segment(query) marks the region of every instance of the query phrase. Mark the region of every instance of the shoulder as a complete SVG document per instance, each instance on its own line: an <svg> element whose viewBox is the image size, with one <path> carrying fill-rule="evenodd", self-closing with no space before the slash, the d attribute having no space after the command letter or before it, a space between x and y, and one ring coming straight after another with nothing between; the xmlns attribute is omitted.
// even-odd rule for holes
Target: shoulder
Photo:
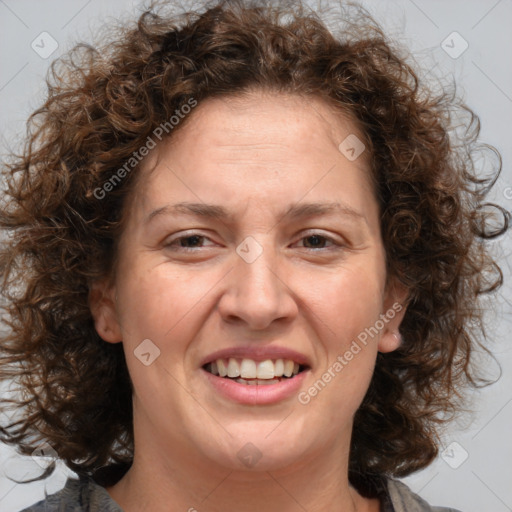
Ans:
<svg viewBox="0 0 512 512"><path fill-rule="evenodd" d="M430 505L422 498L416 494L406 485L402 482L392 479L387 479L387 493L393 508L390 508L390 512L461 512L455 509L442 507L435 507Z"/></svg>
<svg viewBox="0 0 512 512"><path fill-rule="evenodd" d="M92 478L82 477L79 479L69 478L66 483L63 489L49 496L45 499L21 511L22 512L123 512L119 505L111 498L106 489L98 485Z"/></svg>

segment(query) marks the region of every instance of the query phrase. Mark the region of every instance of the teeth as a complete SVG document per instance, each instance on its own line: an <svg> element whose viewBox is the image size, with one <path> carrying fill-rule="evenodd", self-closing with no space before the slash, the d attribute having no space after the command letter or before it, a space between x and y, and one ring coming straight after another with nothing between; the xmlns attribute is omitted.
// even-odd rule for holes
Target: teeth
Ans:
<svg viewBox="0 0 512 512"><path fill-rule="evenodd" d="M240 370L240 374L242 378L250 378L252 379L257 377L257 375L256 362L252 360L248 359L243 359L241 363Z"/></svg>
<svg viewBox="0 0 512 512"><path fill-rule="evenodd" d="M270 385L276 383L280 382L279 381L278 379L272 379L270 380L259 380L257 381L258 385Z"/></svg>
<svg viewBox="0 0 512 512"><path fill-rule="evenodd" d="M284 376L289 377L291 377L292 373L293 373L294 363L292 360L287 360L285 361L284 362Z"/></svg>
<svg viewBox="0 0 512 512"><path fill-rule="evenodd" d="M257 367L257 378L260 379L273 379L274 377L274 365L272 361L273 360L267 360L260 362Z"/></svg>
<svg viewBox="0 0 512 512"><path fill-rule="evenodd" d="M227 375L227 368L223 360L222 359L218 359L216 362L216 367L217 365L218 372L221 377L226 377ZM213 372L213 366L212 368L212 374ZM213 362L212 365L214 364Z"/></svg>
<svg viewBox="0 0 512 512"><path fill-rule="evenodd" d="M258 379L246 380L242 378L237 378L235 382L247 385L269 385L277 383L281 382L277 378L268 380L260 380Z"/></svg>
<svg viewBox="0 0 512 512"><path fill-rule="evenodd" d="M274 365L274 376L277 377L282 377L284 373L284 363L282 359L277 359Z"/></svg>
<svg viewBox="0 0 512 512"><path fill-rule="evenodd" d="M230 358L229 361L227 371L227 376L233 378L239 377L240 375L240 367L238 363L235 358Z"/></svg>
<svg viewBox="0 0 512 512"><path fill-rule="evenodd" d="M278 377L291 377L299 373L300 365L292 360L278 359L274 361L270 359L258 362L245 358L240 361L234 358L229 358L228 360L220 359L211 362L207 368L214 375L218 375L222 377L238 378L248 384L255 384L261 380L266 383ZM254 379L254 381L246 381L243 379Z"/></svg>

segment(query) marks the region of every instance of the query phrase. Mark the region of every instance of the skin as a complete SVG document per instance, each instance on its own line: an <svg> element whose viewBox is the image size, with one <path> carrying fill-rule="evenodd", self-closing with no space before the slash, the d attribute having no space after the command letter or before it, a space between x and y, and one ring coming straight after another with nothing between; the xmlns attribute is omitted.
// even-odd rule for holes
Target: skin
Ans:
<svg viewBox="0 0 512 512"><path fill-rule="evenodd" d="M378 205L370 182L366 153L350 162L337 147L350 134L359 134L356 125L319 99L254 90L241 96L207 100L196 107L172 139L154 149L145 160L120 243L115 279L98 281L91 291L90 301L97 331L107 343L122 342L134 389L134 463L127 475L107 490L126 512L147 511L190 510L218 512L228 510L283 512L305 510L312 512L343 511L379 511L379 501L362 498L348 483L348 456L353 417L369 385L378 351L389 352L398 348L397 332L405 307L305 406L296 396L271 405L240 405L214 392L200 369L202 359L217 350L234 346L277 345L300 351L313 363L301 390L307 390L350 346L353 340L397 303L403 303L407 292L397 285L386 287L385 253L380 234ZM153 210L184 201L220 205L232 213L232 218L223 220L163 212L146 221ZM282 215L289 206L308 202L338 202L358 212L362 217L333 213L294 219ZM235 250L248 235L257 240L264 252L253 262L248 264ZM148 367L135 357L134 350L146 338L160 348L160 356ZM261 458L252 468L243 465L236 454L248 441L258 448ZM175 239L198 234L206 238L188 239L188 252ZM313 234L333 239L310 239Z"/></svg>

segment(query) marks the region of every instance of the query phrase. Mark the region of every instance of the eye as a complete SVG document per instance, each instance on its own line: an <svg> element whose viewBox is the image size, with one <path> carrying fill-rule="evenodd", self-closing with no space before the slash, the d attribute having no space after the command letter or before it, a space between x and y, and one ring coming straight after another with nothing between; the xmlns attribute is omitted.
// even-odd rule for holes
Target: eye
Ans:
<svg viewBox="0 0 512 512"><path fill-rule="evenodd" d="M313 233L301 238L301 241L306 241L307 245L303 246L308 249L314 249L312 250L330 248L325 246L326 243L330 243L332 247L333 246L338 246L342 245L338 243L332 238L317 233Z"/></svg>
<svg viewBox="0 0 512 512"><path fill-rule="evenodd" d="M171 250L184 251L193 251L202 247L205 241L209 239L205 235L192 233L174 239L165 244L165 248L170 248Z"/></svg>
<svg viewBox="0 0 512 512"><path fill-rule="evenodd" d="M206 236L199 233L190 233L170 240L165 246L167 248L174 251L191 252L196 251L204 247L217 245ZM341 243L337 242L334 238L317 233L312 233L301 238L299 242L302 243L302 247L311 250L329 249L339 247L341 247Z"/></svg>

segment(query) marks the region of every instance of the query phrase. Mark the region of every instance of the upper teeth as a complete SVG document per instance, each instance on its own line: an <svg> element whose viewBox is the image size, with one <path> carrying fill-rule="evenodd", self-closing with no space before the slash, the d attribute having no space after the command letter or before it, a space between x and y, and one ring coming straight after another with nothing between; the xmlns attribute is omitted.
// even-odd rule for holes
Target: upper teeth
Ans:
<svg viewBox="0 0 512 512"><path fill-rule="evenodd" d="M258 362L250 359L243 359L240 361L234 358L229 358L228 360L222 359L218 359L212 362L210 368L211 374L234 378L240 377L248 379L254 378L261 379L272 379L275 377L290 377L299 373L299 364L291 360L278 359L274 361L270 359Z"/></svg>

